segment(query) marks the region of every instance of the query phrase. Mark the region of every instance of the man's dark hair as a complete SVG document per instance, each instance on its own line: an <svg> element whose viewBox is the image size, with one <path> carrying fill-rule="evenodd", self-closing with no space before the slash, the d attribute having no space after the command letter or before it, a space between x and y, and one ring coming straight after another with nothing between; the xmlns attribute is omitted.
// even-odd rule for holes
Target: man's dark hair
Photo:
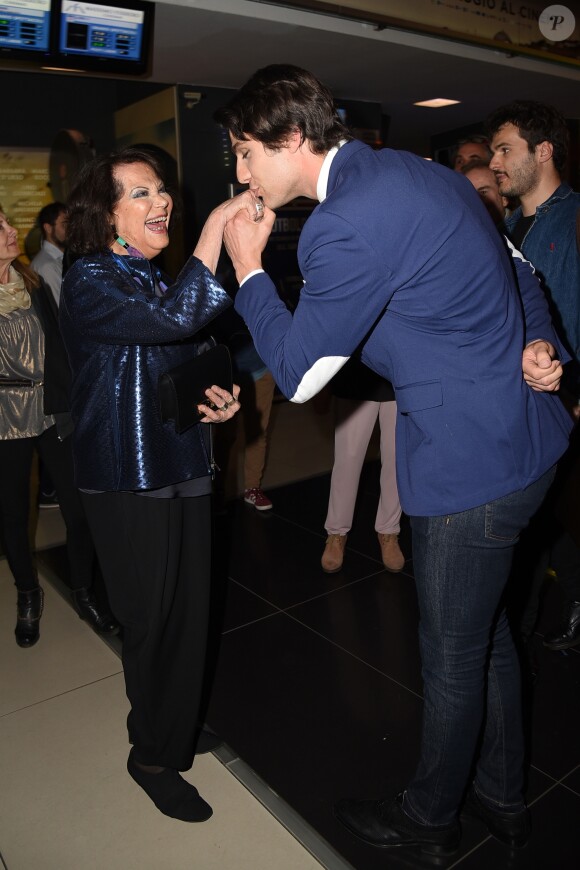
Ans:
<svg viewBox="0 0 580 870"><path fill-rule="evenodd" d="M58 218L63 212L66 213L67 209L66 205L61 202L55 201L43 207L38 214L36 222L41 231L43 240L46 236L44 229L44 224L48 224L53 227Z"/></svg>
<svg viewBox="0 0 580 870"><path fill-rule="evenodd" d="M496 135L500 128L506 124L513 124L518 130L520 136L527 142L529 152L533 153L536 147L542 142L547 141L553 145L553 160L556 170L561 174L566 166L569 144L569 132L565 119L553 106L530 100L517 100L500 107L490 114L485 123L486 130L490 138Z"/></svg>
<svg viewBox="0 0 580 870"><path fill-rule="evenodd" d="M308 138L313 154L323 154L343 140L353 138L339 117L330 90L309 72L296 66L285 64L274 64L258 70L222 109L218 109L213 118L239 141L251 137L271 149L281 148L292 133L299 130L302 142Z"/></svg>
<svg viewBox="0 0 580 870"><path fill-rule="evenodd" d="M491 160L492 154L489 144L488 136L481 134L472 134L459 139L449 150L449 163L451 167L453 167L460 147L464 145L473 143L485 145L489 153L489 157Z"/></svg>
<svg viewBox="0 0 580 870"><path fill-rule="evenodd" d="M112 223L112 215L117 204L123 193L122 187L115 178L114 172L117 167L139 163L146 164L163 181L164 169L161 162L155 153L146 149L129 147L106 155L94 158L81 169L74 188L67 201L68 220L67 247L74 257L108 250L114 238L114 227Z"/></svg>

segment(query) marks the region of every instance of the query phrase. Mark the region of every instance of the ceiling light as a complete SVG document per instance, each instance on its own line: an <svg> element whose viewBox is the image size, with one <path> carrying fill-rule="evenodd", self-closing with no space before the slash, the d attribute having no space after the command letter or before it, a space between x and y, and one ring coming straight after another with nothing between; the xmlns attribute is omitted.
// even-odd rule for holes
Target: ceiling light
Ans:
<svg viewBox="0 0 580 870"><path fill-rule="evenodd" d="M54 66L42 66L41 69L43 70L61 72L69 73L72 72L84 72L84 70L80 69L66 68L62 68Z"/></svg>
<svg viewBox="0 0 580 870"><path fill-rule="evenodd" d="M418 106L433 108L439 108L457 104L461 101L443 98L436 98L428 100L413 103Z"/></svg>

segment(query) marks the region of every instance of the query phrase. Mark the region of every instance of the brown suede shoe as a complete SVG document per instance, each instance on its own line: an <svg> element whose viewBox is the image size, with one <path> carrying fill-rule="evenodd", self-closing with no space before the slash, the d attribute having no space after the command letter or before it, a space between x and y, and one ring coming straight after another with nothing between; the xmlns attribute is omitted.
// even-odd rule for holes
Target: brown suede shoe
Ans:
<svg viewBox="0 0 580 870"><path fill-rule="evenodd" d="M382 559L383 563L388 570L394 573L402 571L405 563L405 559L399 546L397 534L386 534L378 533L378 537L381 550Z"/></svg>
<svg viewBox="0 0 580 870"><path fill-rule="evenodd" d="M347 539L347 535L332 534L327 537L325 549L321 559L321 565L324 572L329 573L336 573L341 569L344 557L344 551Z"/></svg>

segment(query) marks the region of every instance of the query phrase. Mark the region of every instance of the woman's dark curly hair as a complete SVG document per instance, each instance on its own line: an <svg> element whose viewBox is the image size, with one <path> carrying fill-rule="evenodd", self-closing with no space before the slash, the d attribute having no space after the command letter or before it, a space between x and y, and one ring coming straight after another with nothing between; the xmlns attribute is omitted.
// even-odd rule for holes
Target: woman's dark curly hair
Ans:
<svg viewBox="0 0 580 870"><path fill-rule="evenodd" d="M218 109L213 118L239 141L251 137L271 149L281 148L292 133L299 130L302 142L307 139L314 154L323 154L343 140L353 138L340 119L331 92L309 72L296 66L285 64L274 64L258 70L222 109Z"/></svg>
<svg viewBox="0 0 580 870"><path fill-rule="evenodd" d="M103 156L98 156L85 165L80 171L74 188L67 201L68 222L67 233L67 250L70 255L76 257L108 250L114 238L114 229L112 218L115 208L123 193L122 187L115 178L114 172L117 167L139 163L146 164L160 179L164 179L165 169L157 154L144 148L129 147Z"/></svg>

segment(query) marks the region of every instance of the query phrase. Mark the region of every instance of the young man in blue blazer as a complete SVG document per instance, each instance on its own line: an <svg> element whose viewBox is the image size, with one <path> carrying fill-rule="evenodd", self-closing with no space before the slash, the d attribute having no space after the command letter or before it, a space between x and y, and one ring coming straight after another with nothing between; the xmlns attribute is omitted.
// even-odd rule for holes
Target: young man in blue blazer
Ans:
<svg viewBox="0 0 580 870"><path fill-rule="evenodd" d="M310 73L294 66L276 65L259 70L215 117L229 131L239 177L265 204L254 223L241 212L227 225L224 237L240 286L234 305L248 325L258 350L286 397L302 403L317 393L358 349L365 364L394 384L397 407L397 474L402 508L411 517L414 567L420 610L420 637L424 685L423 734L418 768L405 791L392 800L342 800L334 807L337 818L362 840L380 846L414 845L428 852L452 852L460 842L459 812L467 790L469 807L499 840L516 847L527 843L530 822L523 795L523 752L518 663L501 600L518 536L541 503L568 442L571 421L557 396L563 352L550 322L546 302L528 262L501 238L472 185L458 173L408 153L373 149L351 137L336 114L331 93ZM274 210L300 195L320 201L302 230L297 254L304 282L296 310L290 314L262 266L261 255L275 220Z"/></svg>

